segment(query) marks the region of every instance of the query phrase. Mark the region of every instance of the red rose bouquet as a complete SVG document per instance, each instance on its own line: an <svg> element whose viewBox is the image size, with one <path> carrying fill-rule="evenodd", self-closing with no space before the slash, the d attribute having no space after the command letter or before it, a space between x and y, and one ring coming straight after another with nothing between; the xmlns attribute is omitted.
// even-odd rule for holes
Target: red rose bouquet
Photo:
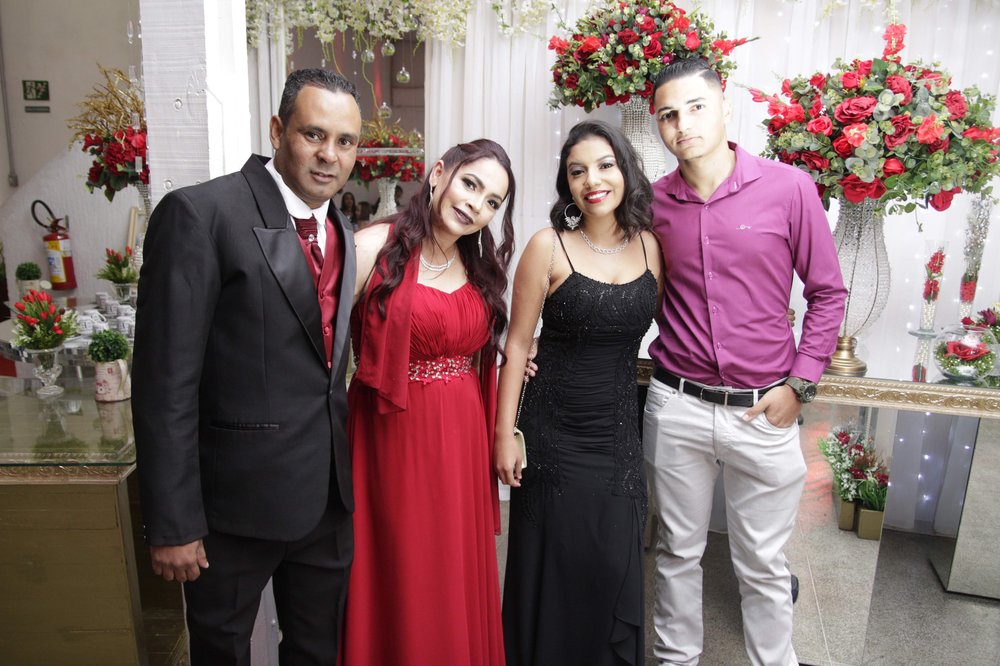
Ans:
<svg viewBox="0 0 1000 666"><path fill-rule="evenodd" d="M818 443L820 450L830 465L833 473L833 483L835 492L844 502L865 501L866 508L876 508L866 504L870 502L875 503L881 494L882 507L878 509L884 509L885 493L889 481L888 471L875 450L873 438L862 434L852 427L837 427L826 437L820 438ZM870 497L867 501L862 495L863 487Z"/></svg>
<svg viewBox="0 0 1000 666"><path fill-rule="evenodd" d="M815 179L825 207L831 198L842 198L857 204L869 197L891 212L911 212L918 204L945 211L956 194L963 191L990 193L990 181L1000 170L997 160L1000 132L990 121L996 100L973 87L961 91L950 89L951 77L936 64L902 63L899 54L902 49L905 25L891 24L884 34L886 45L881 58L835 62L834 72L783 80L781 97L750 89L755 101L768 103L766 155L805 170Z"/></svg>
<svg viewBox="0 0 1000 666"><path fill-rule="evenodd" d="M1000 303L995 303L992 308L985 309L978 312L975 319L968 317L962 319L962 325L971 326L978 328L988 328L996 342L1000 342Z"/></svg>
<svg viewBox="0 0 1000 666"><path fill-rule="evenodd" d="M146 127L140 124L144 114L141 94L129 81L121 70L100 67L105 80L79 105L84 112L70 121L70 128L75 130L73 141L83 140L83 149L94 157L85 185L91 193L96 189L103 189L107 200L112 201L116 193L129 185L149 185L149 171L147 158Z"/></svg>
<svg viewBox="0 0 1000 666"><path fill-rule="evenodd" d="M589 111L601 105L629 101L633 95L649 99L652 94L652 81L658 73L675 59L698 57L706 59L724 81L736 65L727 57L734 48L751 40L744 38L729 40L724 33L714 33L712 21L696 11L689 14L671 2L663 0L623 0L596 8L577 21L574 32L566 38L552 36L548 46L557 56L552 68L554 88L550 101L552 107L577 105Z"/></svg>
<svg viewBox="0 0 1000 666"><path fill-rule="evenodd" d="M359 149L375 149L387 154L369 156L359 155L351 175L352 179L365 183L384 178L396 178L403 182L407 182L420 179L424 172L424 163L422 159L422 140L418 132L405 130L397 123L389 126L380 118L364 122Z"/></svg>

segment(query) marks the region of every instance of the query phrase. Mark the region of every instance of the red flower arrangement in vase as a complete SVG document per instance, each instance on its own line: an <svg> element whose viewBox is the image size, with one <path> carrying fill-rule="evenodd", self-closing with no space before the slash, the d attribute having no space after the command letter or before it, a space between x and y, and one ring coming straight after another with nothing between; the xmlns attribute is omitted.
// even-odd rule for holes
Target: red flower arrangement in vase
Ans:
<svg viewBox="0 0 1000 666"><path fill-rule="evenodd" d="M903 64L899 55L907 28L902 24L890 24L884 33L885 47L881 58L835 62L833 72L785 79L782 84L783 98L751 89L754 101L768 104L766 155L805 170L813 177L826 207L831 198L842 198L856 204L872 198L878 210L888 207L889 212L911 212L918 205L944 210L950 206L954 195L962 191L990 193L990 181L1000 170L997 160L1000 131L990 122L996 99L971 86L961 91L950 89L951 76L936 64L926 65L919 61Z"/></svg>
<svg viewBox="0 0 1000 666"><path fill-rule="evenodd" d="M359 145L359 154L350 178L365 183L380 179L391 178L404 182L408 182L420 179L424 172L424 163L422 157L422 139L417 132L403 129L399 123L388 125L379 117L363 124L362 136ZM382 149L388 154L368 156L363 155L364 149Z"/></svg>
<svg viewBox="0 0 1000 666"><path fill-rule="evenodd" d="M144 108L141 94L120 69L100 67L105 80L79 105L84 111L70 121L70 128L75 130L74 141L83 140L83 149L94 157L85 185L90 192L102 188L107 199L112 202L116 193L129 185L149 186L149 168L147 158L147 130L141 123Z"/></svg>
<svg viewBox="0 0 1000 666"><path fill-rule="evenodd" d="M675 59L698 57L706 59L724 81L736 65L728 57L734 48L752 40L745 38L729 40L724 33L715 33L713 23L698 11L687 13L672 2L661 0L625 0L596 8L578 20L572 33L566 39L553 35L548 48L556 52L556 60L552 67L554 87L549 106L581 106L589 112L600 105L628 102L633 96L652 97L652 81L658 73Z"/></svg>

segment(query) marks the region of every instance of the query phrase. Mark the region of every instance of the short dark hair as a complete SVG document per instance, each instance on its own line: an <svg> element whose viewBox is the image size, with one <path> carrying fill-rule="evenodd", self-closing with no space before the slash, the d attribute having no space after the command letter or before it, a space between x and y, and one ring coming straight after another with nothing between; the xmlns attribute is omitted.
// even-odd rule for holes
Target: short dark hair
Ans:
<svg viewBox="0 0 1000 666"><path fill-rule="evenodd" d="M358 93L354 84L339 74L325 69L316 68L294 70L287 78L282 95L278 111L278 116L283 126L287 124L293 112L295 102L299 93L303 87L309 85L325 89L334 92L342 92L350 95L360 104Z"/></svg>
<svg viewBox="0 0 1000 666"><path fill-rule="evenodd" d="M556 181L557 199L550 212L550 221L553 228L561 231L567 229L564 211L573 201L568 182L567 165L569 155L573 147L587 138L595 137L604 139L610 144L623 177L625 188L623 199L614 212L618 226L629 239L640 231L651 229L651 207L652 192L650 184L642 170L640 160L633 146L619 129L601 121L583 121L574 126L570 131L561 151Z"/></svg>
<svg viewBox="0 0 1000 666"><path fill-rule="evenodd" d="M685 58L673 62L658 73L653 82L653 95L654 99L658 88L673 80L694 75L699 75L710 85L724 91L724 87L719 73L711 67L707 60L700 58Z"/></svg>

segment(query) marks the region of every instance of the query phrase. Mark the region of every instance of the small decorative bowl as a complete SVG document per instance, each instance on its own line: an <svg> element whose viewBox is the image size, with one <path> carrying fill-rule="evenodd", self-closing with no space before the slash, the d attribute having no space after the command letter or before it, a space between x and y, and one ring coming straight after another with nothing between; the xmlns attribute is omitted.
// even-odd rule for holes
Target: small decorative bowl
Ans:
<svg viewBox="0 0 1000 666"><path fill-rule="evenodd" d="M998 354L998 344L989 327L959 324L947 327L935 338L933 345L935 361L940 371L948 378L963 382L977 382L992 371Z"/></svg>

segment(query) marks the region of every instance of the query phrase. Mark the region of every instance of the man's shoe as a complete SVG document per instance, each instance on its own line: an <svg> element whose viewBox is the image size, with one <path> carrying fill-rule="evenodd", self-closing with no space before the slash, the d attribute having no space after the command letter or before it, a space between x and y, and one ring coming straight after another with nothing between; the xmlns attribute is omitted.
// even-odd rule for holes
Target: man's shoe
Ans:
<svg viewBox="0 0 1000 666"><path fill-rule="evenodd" d="M799 594L799 580L797 576L791 573L791 592L793 604L796 602Z"/></svg>

